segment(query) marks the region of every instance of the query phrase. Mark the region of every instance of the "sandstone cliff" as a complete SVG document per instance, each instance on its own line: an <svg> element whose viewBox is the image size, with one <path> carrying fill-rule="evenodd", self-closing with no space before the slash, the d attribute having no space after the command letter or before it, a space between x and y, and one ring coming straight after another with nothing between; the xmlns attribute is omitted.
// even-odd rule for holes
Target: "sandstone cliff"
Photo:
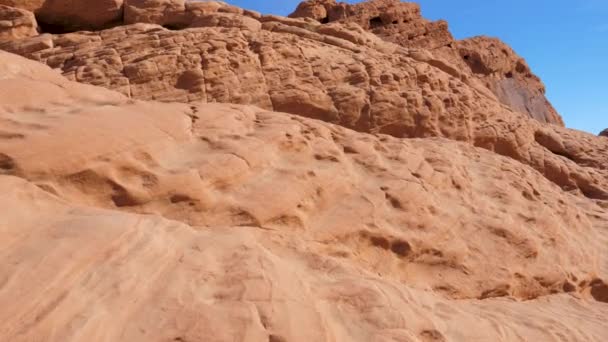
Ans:
<svg viewBox="0 0 608 342"><path fill-rule="evenodd" d="M430 23L421 18L417 5L380 0L354 6L312 0L299 6L292 18L263 15L217 2L190 3L171 0L125 0L119 8L123 18L95 31L44 33L44 18L39 33L6 34L0 48L29 58L0 51L0 194L0 249L6 262L0 269L0 341L99 341L605 341L608 310L608 139L564 128L557 114L547 116L542 85L516 53L500 42L486 37L454 42L444 22ZM88 22L71 19L67 32ZM29 12L0 6L0 14ZM118 2L98 2L110 10Z"/></svg>

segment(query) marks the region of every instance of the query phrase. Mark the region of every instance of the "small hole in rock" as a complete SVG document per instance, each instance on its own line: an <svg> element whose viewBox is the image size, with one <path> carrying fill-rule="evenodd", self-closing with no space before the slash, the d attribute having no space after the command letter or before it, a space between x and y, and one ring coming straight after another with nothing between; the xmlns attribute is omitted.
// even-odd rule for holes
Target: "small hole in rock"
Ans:
<svg viewBox="0 0 608 342"><path fill-rule="evenodd" d="M401 240L397 240L392 243L391 247L391 251L396 254L402 256L407 256L411 250L411 248L410 244L406 241Z"/></svg>
<svg viewBox="0 0 608 342"><path fill-rule="evenodd" d="M372 236L371 238L370 236L370 241L373 246L381 248L387 250L389 249L390 243L386 238L382 237Z"/></svg>
<svg viewBox="0 0 608 342"><path fill-rule="evenodd" d="M268 341L271 342L286 342L287 340L281 336L273 334L270 334L268 338Z"/></svg>
<svg viewBox="0 0 608 342"><path fill-rule="evenodd" d="M369 24L370 28L376 28L382 26L383 26L383 22L381 18L379 17L374 17L369 20Z"/></svg>
<svg viewBox="0 0 608 342"><path fill-rule="evenodd" d="M565 283L564 281L563 288L562 286L564 292L572 292L576 290L576 287L572 284L571 283L566 281Z"/></svg>
<svg viewBox="0 0 608 342"><path fill-rule="evenodd" d="M188 25L182 24L167 24L163 25L164 28L173 31L182 30L188 27Z"/></svg>
<svg viewBox="0 0 608 342"><path fill-rule="evenodd" d="M7 155L3 153L0 153L0 172L3 171L7 172L10 171L14 170L16 167L16 165L13 159Z"/></svg>

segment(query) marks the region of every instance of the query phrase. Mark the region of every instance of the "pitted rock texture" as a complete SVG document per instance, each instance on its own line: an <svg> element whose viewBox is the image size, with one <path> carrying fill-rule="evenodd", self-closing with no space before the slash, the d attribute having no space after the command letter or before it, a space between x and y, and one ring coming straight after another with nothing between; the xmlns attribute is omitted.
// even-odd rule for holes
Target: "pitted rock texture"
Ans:
<svg viewBox="0 0 608 342"><path fill-rule="evenodd" d="M398 137L443 137L471 143L532 166L563 189L576 191L588 197L603 200L608 199L608 169L604 167L607 158L605 141L593 142L594 148L589 150L584 143L594 138L553 125L544 125L505 105L478 79L460 71L458 66L425 50L412 50L384 41L353 23L337 23L321 24L311 19L295 19L272 16L258 17L237 13L228 13L217 10L200 17L199 26L183 30L171 30L152 24L136 24L95 32L82 32L58 35L48 35L2 44L0 48L40 61L62 71L69 79L115 89L132 98L187 102L198 101L255 105L263 109L287 112L326 121L364 132L389 134Z"/></svg>
<svg viewBox="0 0 608 342"><path fill-rule="evenodd" d="M38 35L36 18L32 13L26 10L0 5L0 43L5 41L21 39Z"/></svg>
<svg viewBox="0 0 608 342"><path fill-rule="evenodd" d="M43 5L46 0L0 0L0 5L3 5L16 8L27 10L31 12L33 12L38 9Z"/></svg>
<svg viewBox="0 0 608 342"><path fill-rule="evenodd" d="M507 45L498 39L486 37L475 37L454 42L455 49L448 47L440 49L437 54L441 55L455 64L469 67L474 76L482 80L483 84L495 94L501 102L519 112L526 113L539 122L556 124L560 126L564 125L562 118L555 110L545 96L545 87L540 78L533 74L528 64ZM454 50L458 54L454 57Z"/></svg>
<svg viewBox="0 0 608 342"><path fill-rule="evenodd" d="M181 25L185 25L185 14L186 8L185 6L186 0L125 0L124 17L124 22L127 24L138 23L153 23L161 25L171 25L176 26Z"/></svg>
<svg viewBox="0 0 608 342"><path fill-rule="evenodd" d="M416 48L428 50L458 66L460 70L468 70L467 75L481 79L483 84L495 94L502 103L539 121L564 126L560 116L546 98L544 86L538 77L533 74L524 60L509 47L497 39L481 37L456 41L449 32L447 22L443 21L431 22L423 18L418 4L403 2L399 0L375 0L353 4L339 3L334 0L309 0L301 3L291 17L298 18L312 18L322 23L339 22L353 22L372 32L384 40L410 48Z"/></svg>
<svg viewBox="0 0 608 342"><path fill-rule="evenodd" d="M422 48L431 50L449 44L454 40L445 21L431 22L421 17L420 5L410 2L402 2L398 0L375 0L351 5L333 0L314 0L302 2L290 17L297 18L312 18L322 23L339 22L353 22L386 40L396 43L405 47Z"/></svg>
<svg viewBox="0 0 608 342"><path fill-rule="evenodd" d="M320 121L249 106L225 104L144 102L105 89L71 82L41 64L0 51L0 242L4 263L0 270L0 332L3 340L88 341L293 341L474 340L493 341L532 340L605 341L607 263L608 217L605 203L565 192L527 165L466 143L442 138L407 139L361 133ZM568 144L546 132L537 139L553 150Z"/></svg>

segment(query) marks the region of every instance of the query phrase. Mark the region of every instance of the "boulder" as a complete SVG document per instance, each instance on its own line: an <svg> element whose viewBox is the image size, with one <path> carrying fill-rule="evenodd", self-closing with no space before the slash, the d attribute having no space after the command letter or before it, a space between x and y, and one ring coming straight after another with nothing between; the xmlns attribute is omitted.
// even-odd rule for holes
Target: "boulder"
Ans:
<svg viewBox="0 0 608 342"><path fill-rule="evenodd" d="M18 8L27 10L32 12L38 9L43 5L46 0L0 0L0 5L3 5Z"/></svg>
<svg viewBox="0 0 608 342"><path fill-rule="evenodd" d="M305 1L299 4L294 12L289 17L296 18L311 18L316 20L322 23L329 23L329 11L337 5L336 0L314 0L312 1Z"/></svg>
<svg viewBox="0 0 608 342"><path fill-rule="evenodd" d="M452 66L456 66L470 81L468 83L485 93L491 93L502 103L541 122L563 126L563 120L546 98L544 86L538 77L534 75L524 60L509 47L498 39L483 37L477 37L460 41L455 40L449 31L447 21L430 21L423 18L418 4L393 0L373 0L354 4L338 3L333 0L309 0L301 3L289 17L296 18L310 18L324 24L336 22L345 23L355 23L386 41L394 43L409 49L425 49L434 56L429 59L448 61Z"/></svg>
<svg viewBox="0 0 608 342"><path fill-rule="evenodd" d="M0 42L21 39L38 35L36 18L32 12L22 9L1 5L0 6Z"/></svg>
<svg viewBox="0 0 608 342"><path fill-rule="evenodd" d="M123 10L123 0L97 0L93 1L79 0L47 0L35 11L40 24L46 31L57 32L69 32L79 30L96 30L106 28L122 22Z"/></svg>

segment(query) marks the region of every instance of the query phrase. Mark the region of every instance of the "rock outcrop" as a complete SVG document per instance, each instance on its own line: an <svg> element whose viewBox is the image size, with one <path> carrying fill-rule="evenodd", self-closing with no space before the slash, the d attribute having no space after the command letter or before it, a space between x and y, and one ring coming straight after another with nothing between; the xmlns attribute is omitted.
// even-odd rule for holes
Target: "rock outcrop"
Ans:
<svg viewBox="0 0 608 342"><path fill-rule="evenodd" d="M38 35L36 19L32 13L28 11L16 8L0 5L0 43L5 41L21 39Z"/></svg>
<svg viewBox="0 0 608 342"><path fill-rule="evenodd" d="M602 132L600 132L599 136L608 137L608 129L603 130Z"/></svg>
<svg viewBox="0 0 608 342"><path fill-rule="evenodd" d="M452 62L464 68L468 66L473 76L481 80L483 84L495 94L502 103L522 113L526 113L531 117L539 122L555 124L560 126L564 125L563 120L550 103L545 96L545 86L539 78L533 74L528 64L507 45L498 39L485 37L476 37L457 41L453 45L454 47L444 47L438 54L442 55Z"/></svg>
<svg viewBox="0 0 608 342"><path fill-rule="evenodd" d="M202 4L208 9L197 12L191 22L200 25L186 30L170 30L154 24L136 24L95 32L80 32L40 37L1 44L0 48L40 61L60 70L70 79L117 90L132 98L187 102L198 101L248 104L269 110L282 111L322 120L364 132L388 134L398 137L442 137L468 142L530 165L565 190L573 190L593 199L608 199L608 170L603 166L608 157L600 152L603 146L590 151L583 146L590 138L581 133L574 133L556 125L547 126L506 105L478 78L461 71L460 66L427 50L405 48L382 40L354 23L320 23L311 19L295 19L272 16L257 16L216 3ZM507 66L493 61L489 53L476 59L502 74ZM490 73L485 76L489 83L496 78Z"/></svg>
<svg viewBox="0 0 608 342"><path fill-rule="evenodd" d="M0 242L4 267L0 267L0 340L14 341L410 341L499 341L528 340L605 341L608 293L608 139L565 128L544 96L544 87L521 57L499 40L482 37L454 41L445 23L424 20L417 5L384 0L352 5L326 0L304 1L290 18L261 14L214 1L126 0L95 3L100 14L94 23L85 11L42 26L35 37L10 35L0 46L0 66ZM23 2L25 16L53 2ZM70 32L87 26L96 30Z"/></svg>
<svg viewBox="0 0 608 342"><path fill-rule="evenodd" d="M350 23L369 31L383 39L409 49L423 49L440 60L447 60L453 65L446 69L464 71L463 75L491 91L502 103L539 121L563 126L562 119L545 97L545 89L540 79L533 74L523 59L515 54L508 46L497 40L484 37L455 41L449 31L446 21L431 22L421 17L420 7L413 3L404 3L399 0L377 0L351 5L330 0L311 0L301 3L291 16L295 18L308 18L322 24L335 23ZM215 1L198 2L182 0L105 0L92 3L80 0L51 0L26 2L17 5L11 0L0 0L7 4L35 11L44 31L53 33L75 31L81 29L100 29L122 24L148 23L160 25L170 29L182 29L190 27L215 26L253 28L259 28L260 14ZM298 28L310 27L310 25L297 24ZM335 31L335 25L325 30Z"/></svg>
<svg viewBox="0 0 608 342"><path fill-rule="evenodd" d="M352 22L388 41L393 42L405 47L416 48L433 49L450 44L455 41L448 29L447 22L443 21L432 22L422 18L419 4L411 2L402 2L398 0L377 0L350 5L342 2L338 3L334 0L313 0L302 2L290 17L295 18L312 18L324 24L334 22Z"/></svg>
<svg viewBox="0 0 608 342"><path fill-rule="evenodd" d="M0 0L0 5L4 5L29 11L35 14L43 30L49 32L70 32L78 30L96 30L106 28L123 23L123 0L97 0L93 1L77 0Z"/></svg>
<svg viewBox="0 0 608 342"><path fill-rule="evenodd" d="M558 335L569 341L603 341L605 336L607 256L608 212L597 202L565 192L527 165L468 144L440 138L400 139L385 135L373 136L315 120L253 107L226 104L142 102L102 88L69 82L45 66L0 51L0 197L4 267L0 268L0 330L4 340L127 340L132 341L205 340L289 341L462 340L509 341L523 336L547 341Z"/></svg>
<svg viewBox="0 0 608 342"><path fill-rule="evenodd" d="M28 11L33 12L42 7L42 6L46 0L0 0L0 5L3 5L16 8L23 9Z"/></svg>
<svg viewBox="0 0 608 342"><path fill-rule="evenodd" d="M306 17L315 19L322 23L339 22L354 22L385 40L392 42L404 47L431 50L437 55L459 66L459 70L469 70L468 76L479 78L485 86L493 92L501 102L518 111L529 115L534 119L563 126L563 120L545 97L545 89L540 79L533 74L524 60L515 54L512 49L497 39L482 37L455 41L449 31L447 22L441 21L431 22L421 17L419 5L398 0L377 0L351 5L333 0L311 0L302 2L290 16L296 18Z"/></svg>
<svg viewBox="0 0 608 342"><path fill-rule="evenodd" d="M45 25L47 30L63 32L68 32L76 30L93 30L106 28L117 24L121 24L123 19L123 0L97 0L93 1L71 0L46 0L40 8L36 9L35 13L41 24Z"/></svg>
<svg viewBox="0 0 608 342"><path fill-rule="evenodd" d="M562 119L545 97L545 88L539 78L532 73L526 62L509 47L497 39L481 37L456 41L449 32L447 22L443 21L431 22L422 18L419 4L403 2L399 0L377 0L350 5L342 2L338 3L334 0L310 0L302 2L290 17L299 18L312 18L322 23L341 22L353 22L372 32L381 38L407 48L416 48L428 50L458 66L460 70L468 70L467 75L481 79L484 86L491 90L502 103L539 121L563 125Z"/></svg>
<svg viewBox="0 0 608 342"><path fill-rule="evenodd" d="M187 26L187 19L185 14L186 10L186 0L126 0L124 12L124 24L143 23L151 23L168 26Z"/></svg>

